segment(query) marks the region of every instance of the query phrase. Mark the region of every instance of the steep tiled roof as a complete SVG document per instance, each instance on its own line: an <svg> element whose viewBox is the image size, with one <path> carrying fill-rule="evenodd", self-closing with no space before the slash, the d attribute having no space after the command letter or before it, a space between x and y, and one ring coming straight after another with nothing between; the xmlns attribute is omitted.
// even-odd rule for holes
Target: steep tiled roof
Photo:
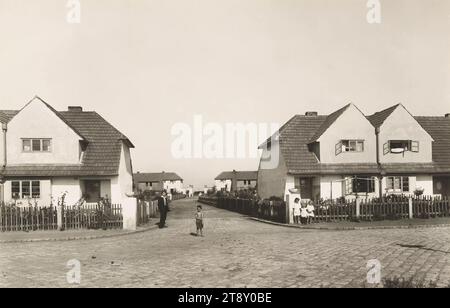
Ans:
<svg viewBox="0 0 450 308"><path fill-rule="evenodd" d="M400 105L401 104L398 104L391 107L367 117L368 119L372 124L375 128L379 128L384 122Z"/></svg>
<svg viewBox="0 0 450 308"><path fill-rule="evenodd" d="M122 146L122 142L125 142L128 146L133 147L132 143L121 133L98 114L95 112L74 112L67 111L61 112L53 111L87 142L87 146L81 164L71 165L34 165L8 166L2 173L6 176L112 176L118 174L120 162ZM19 111L0 111L0 115L7 118L8 123Z"/></svg>
<svg viewBox="0 0 450 308"><path fill-rule="evenodd" d="M321 174L378 174L380 170L377 164L373 163L361 164L326 164L320 163L314 153L310 150L308 145L312 140L316 140L322 134L325 127L330 127L333 122L339 117L343 110L341 109L329 116L307 116L297 115L287 122L278 133L279 135L280 150L289 173L294 174L312 175ZM382 164L381 168L388 174L395 173L450 173L450 118L440 117L415 117L418 122L431 136L435 140L433 143L433 163L411 163ZM397 105L367 118L375 127L381 125L386 119L399 105Z"/></svg>
<svg viewBox="0 0 450 308"><path fill-rule="evenodd" d="M437 168L447 170L446 172L450 172L450 118L442 117L433 117L417 116L416 119L419 123L431 136L435 141L432 146L433 156L433 161L437 164Z"/></svg>
<svg viewBox="0 0 450 308"><path fill-rule="evenodd" d="M236 180L257 180L258 176L258 171L226 171L221 173L214 179L217 180L228 180L236 178Z"/></svg>
<svg viewBox="0 0 450 308"><path fill-rule="evenodd" d="M0 110L0 123L8 123L18 112L19 111L7 110Z"/></svg>
<svg viewBox="0 0 450 308"><path fill-rule="evenodd" d="M177 174L173 172L161 172L159 173L138 173L134 174L134 181L137 183L151 182L172 181L182 180L182 178Z"/></svg>

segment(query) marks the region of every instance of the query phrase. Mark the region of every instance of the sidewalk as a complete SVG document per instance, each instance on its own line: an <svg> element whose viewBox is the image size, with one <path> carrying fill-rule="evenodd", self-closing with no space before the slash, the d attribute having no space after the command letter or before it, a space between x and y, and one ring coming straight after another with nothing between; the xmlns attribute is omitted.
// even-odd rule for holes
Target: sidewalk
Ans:
<svg viewBox="0 0 450 308"><path fill-rule="evenodd" d="M106 230L75 230L59 231L55 230L43 231L36 231L24 232L20 231L14 232L0 232L0 244L10 243L31 242L60 241L87 240L103 238L117 237L127 235L144 232L150 230L157 228L153 221L148 224L138 227L136 231L128 231L120 229Z"/></svg>
<svg viewBox="0 0 450 308"><path fill-rule="evenodd" d="M367 222L369 221L355 222L345 221L339 222L319 223L307 225L303 225L283 224L257 218L250 218L250 219L266 223L287 227L303 229L330 230L360 230L383 229L416 229L427 228L446 227L450 227L450 217L445 217L441 218L421 219L390 220Z"/></svg>

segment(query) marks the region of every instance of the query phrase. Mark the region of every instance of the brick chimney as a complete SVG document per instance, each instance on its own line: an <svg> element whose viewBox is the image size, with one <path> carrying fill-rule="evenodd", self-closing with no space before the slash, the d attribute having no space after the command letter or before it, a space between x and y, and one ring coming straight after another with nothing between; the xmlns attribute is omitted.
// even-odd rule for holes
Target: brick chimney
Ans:
<svg viewBox="0 0 450 308"><path fill-rule="evenodd" d="M446 118L450 118L450 113L448 113L446 114L445 115Z"/></svg>
<svg viewBox="0 0 450 308"><path fill-rule="evenodd" d="M69 112L83 112L83 108L80 106L69 106L68 109Z"/></svg>
<svg viewBox="0 0 450 308"><path fill-rule="evenodd" d="M318 116L318 112L314 111L309 111L305 113L305 116L312 117L316 117Z"/></svg>

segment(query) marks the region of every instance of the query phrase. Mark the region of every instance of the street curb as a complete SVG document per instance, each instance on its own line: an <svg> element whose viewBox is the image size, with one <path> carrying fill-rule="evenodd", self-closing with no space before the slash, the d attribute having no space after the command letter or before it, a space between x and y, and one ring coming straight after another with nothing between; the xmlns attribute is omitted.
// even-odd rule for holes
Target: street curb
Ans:
<svg viewBox="0 0 450 308"><path fill-rule="evenodd" d="M398 229L418 229L439 228L449 228L450 224L425 225L412 225L394 226L390 226L358 227L312 227L293 225L275 222L257 218L249 217L249 219L260 222L264 223L283 227L300 229L311 230L335 231L346 231L369 230L375 230Z"/></svg>
<svg viewBox="0 0 450 308"><path fill-rule="evenodd" d="M85 236L81 236L61 238L51 238L33 239L11 240L0 240L0 244L23 243L51 242L68 241L88 240L101 239L119 237L125 236L142 233L159 228L156 224L148 227L134 231L130 231L122 233L102 235ZM54 231L57 232L59 231Z"/></svg>

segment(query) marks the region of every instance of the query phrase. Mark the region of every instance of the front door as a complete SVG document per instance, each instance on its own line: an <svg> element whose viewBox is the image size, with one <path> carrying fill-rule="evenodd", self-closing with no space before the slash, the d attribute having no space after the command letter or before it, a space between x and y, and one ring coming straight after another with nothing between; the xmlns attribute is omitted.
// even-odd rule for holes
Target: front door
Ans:
<svg viewBox="0 0 450 308"><path fill-rule="evenodd" d="M100 201L101 197L101 186L100 181L92 180L87 180L84 182L85 190L85 198L86 202L91 203L96 203Z"/></svg>
<svg viewBox="0 0 450 308"><path fill-rule="evenodd" d="M440 194L443 196L450 196L450 177L434 177L433 180L433 186L434 194Z"/></svg>
<svg viewBox="0 0 450 308"><path fill-rule="evenodd" d="M308 199L312 200L313 196L313 187L312 178L299 178L299 182L298 185L300 186L295 188L299 188L301 197L303 199Z"/></svg>

